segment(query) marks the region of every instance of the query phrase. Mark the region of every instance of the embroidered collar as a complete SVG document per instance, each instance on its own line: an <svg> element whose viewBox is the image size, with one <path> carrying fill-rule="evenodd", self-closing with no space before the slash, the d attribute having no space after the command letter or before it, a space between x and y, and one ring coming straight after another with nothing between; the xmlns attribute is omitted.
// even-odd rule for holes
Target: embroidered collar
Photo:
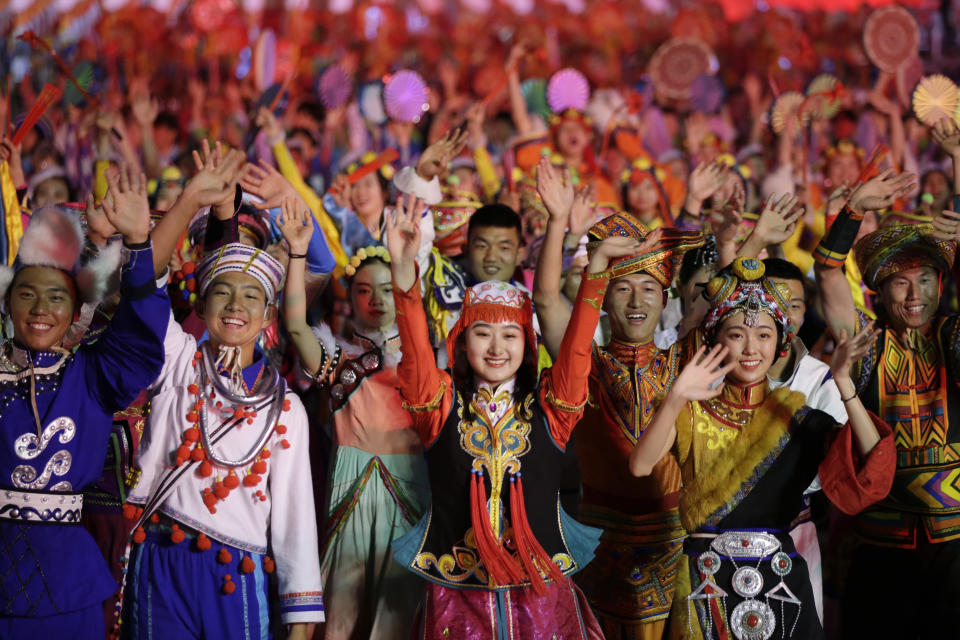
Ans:
<svg viewBox="0 0 960 640"><path fill-rule="evenodd" d="M765 379L751 385L740 385L734 382L730 381L725 382L722 392L718 399L725 404L734 408L741 409L754 409L758 407L762 404L768 393L768 384Z"/></svg>
<svg viewBox="0 0 960 640"><path fill-rule="evenodd" d="M647 365L657 353L658 349L653 340L643 343L628 343L615 339L611 339L606 349L612 356L622 364L630 366L633 365L639 368Z"/></svg>
<svg viewBox="0 0 960 640"><path fill-rule="evenodd" d="M474 396L475 405L482 408L490 425L495 425L508 411L513 403L513 393L515 389L515 376L495 386L483 381L479 383L478 388Z"/></svg>
<svg viewBox="0 0 960 640"><path fill-rule="evenodd" d="M380 330L365 332L359 329L355 329L349 343L360 347L364 353L378 347L383 357L386 367L392 367L397 365L401 359L400 338L396 323L391 326Z"/></svg>
<svg viewBox="0 0 960 640"><path fill-rule="evenodd" d="M61 348L35 352L20 346L12 340L7 340L0 348L0 368L11 373L16 373L28 368L32 363L33 369L42 369L54 366L66 356L70 354L68 350Z"/></svg>

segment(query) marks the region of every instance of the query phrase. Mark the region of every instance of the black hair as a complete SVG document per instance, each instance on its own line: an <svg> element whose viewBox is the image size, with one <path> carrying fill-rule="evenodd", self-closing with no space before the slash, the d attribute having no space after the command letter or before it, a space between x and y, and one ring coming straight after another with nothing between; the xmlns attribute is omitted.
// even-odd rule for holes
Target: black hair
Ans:
<svg viewBox="0 0 960 640"><path fill-rule="evenodd" d="M496 203L482 206L473 213L468 224L468 239L476 228L487 227L512 228L516 230L519 239L523 239L522 221L520 215L510 207L503 204Z"/></svg>
<svg viewBox="0 0 960 640"><path fill-rule="evenodd" d="M704 245L690 250L684 253L677 276L678 284L683 285L690 282L697 270L703 267L715 264L719 260L715 240L713 235L706 235Z"/></svg>
<svg viewBox="0 0 960 640"><path fill-rule="evenodd" d="M164 126L177 132L179 137L180 127L179 121L176 115L169 111L160 111L154 121L154 126Z"/></svg>
<svg viewBox="0 0 960 640"><path fill-rule="evenodd" d="M806 280L802 271L793 263L780 258L770 257L762 261L765 268L765 277L785 280L795 280L804 283Z"/></svg>
<svg viewBox="0 0 960 640"><path fill-rule="evenodd" d="M455 344L453 361L451 365L451 375L455 389L464 397L464 419L468 421L473 420L473 414L469 399L478 386L475 374L467 359L466 350L466 330L457 337ZM536 391L538 374L538 355L536 346L532 348L525 340L523 359L521 365L516 373L514 390L512 396L514 402L521 407L527 396Z"/></svg>
<svg viewBox="0 0 960 640"><path fill-rule="evenodd" d="M326 110L321 103L313 101L305 101L297 105L296 112L304 114L318 123L318 125L323 123L326 117Z"/></svg>

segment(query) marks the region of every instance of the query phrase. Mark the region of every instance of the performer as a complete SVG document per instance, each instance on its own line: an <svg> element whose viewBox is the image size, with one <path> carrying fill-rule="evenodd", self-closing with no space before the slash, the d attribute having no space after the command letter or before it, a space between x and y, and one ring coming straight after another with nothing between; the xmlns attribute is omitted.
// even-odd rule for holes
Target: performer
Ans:
<svg viewBox="0 0 960 640"><path fill-rule="evenodd" d="M163 363L162 339L170 312L167 296L154 283L145 176L111 176L101 215L121 236L128 256L122 269L120 302L110 324L98 340L72 353L62 348L62 340L84 302L97 306L121 258L117 242L101 250L98 260L85 266L80 262L85 240L76 212L50 205L35 212L21 241L14 268L0 267L4 307L14 327L13 338L0 346L0 428L5 446L0 487L0 638L20 638L43 636L99 640L105 637L103 603L117 586L94 540L80 524L84 489L100 478L115 412L127 407L158 374Z"/></svg>
<svg viewBox="0 0 960 640"><path fill-rule="evenodd" d="M673 274L675 258L686 249L703 244L700 233L682 233L668 227L651 233L631 215L623 212L606 218L592 227L588 236L594 247L606 237L630 238L645 247L642 253L613 261L610 268L611 284L602 304L610 320L612 339L605 348L594 343L590 368L588 404L575 437L584 492L578 520L604 530L594 560L576 578L608 638L661 638L666 625L684 533L677 509L681 472L672 456L666 457L649 478L638 479L629 474L628 457L650 421L654 400L668 389L678 370L683 348L676 342L667 350L658 350L653 340ZM535 280L536 305L549 351L556 355L560 346L556 339L566 328L570 312L560 293L562 243L573 202L573 188L567 177L544 161L538 165L538 186L550 216Z"/></svg>
<svg viewBox="0 0 960 640"><path fill-rule="evenodd" d="M679 515L688 534L678 573L671 636L679 638L726 638L823 638L804 559L797 554L788 528L801 507L803 493L818 472L826 495L843 511L854 514L885 496L894 475L893 442L888 427L868 414L854 392L849 370L852 362L865 353L876 335L868 329L850 339L842 333L831 366L850 418L840 430L829 414L807 407L805 395L782 388L771 392L766 378L771 364L786 352L793 337L784 292L765 278L763 264L755 258L740 258L710 281L706 291L712 305L702 325L705 344L681 371L629 460L632 473L645 477L672 448L684 476Z"/></svg>
<svg viewBox="0 0 960 640"><path fill-rule="evenodd" d="M308 638L308 624L324 620L315 515L308 449L308 422L303 406L255 344L260 332L276 319L276 298L285 272L281 264L262 250L231 242L204 259L197 269L198 291L197 311L206 323L209 339L199 343L176 323L171 321L164 342L167 360L160 376L150 388L151 414L135 460L141 476L130 493L128 513L140 517L130 558L125 620L130 638L148 638L162 632L197 638L263 637L270 634L269 575L276 570L282 622L290 626L290 638ZM235 217L228 237L238 236Z"/></svg>
<svg viewBox="0 0 960 640"><path fill-rule="evenodd" d="M640 246L634 239L612 238L597 249L587 269L557 363L537 382L536 349L530 300L517 287L498 281L483 282L468 289L461 316L447 340L452 375L435 368L415 272L415 253L419 242L415 203L390 222L391 265L403 357L400 364L401 393L426 449L432 496L431 507L417 526L393 544L395 559L428 582L418 630L419 638L497 637L511 632L522 637L600 638L599 628L580 592L567 577L590 561L600 533L576 522L560 508L557 496L565 448L586 400L589 347L607 280L606 268L610 259L634 253Z"/></svg>
<svg viewBox="0 0 960 640"><path fill-rule="evenodd" d="M326 324L313 332L307 323L303 260L291 259L285 287L284 323L299 353L303 369L316 383L329 388L335 451L329 485L329 497L320 567L325 591L326 620L321 637L330 640L364 637L386 640L407 640L421 592L418 578L391 559L389 544L416 524L429 500L429 487L422 445L398 392L400 345L395 319L389 252L380 246L359 250L346 265L352 313L353 334L349 340L335 339ZM307 209L284 202L280 226L294 256L305 253L314 223Z"/></svg>
<svg viewBox="0 0 960 640"><path fill-rule="evenodd" d="M876 291L883 310L880 315L881 339L853 368L853 376L866 407L885 417L892 427L897 450L897 471L890 495L860 516L856 525L863 543L854 554L848 576L843 610L845 635L883 638L906 637L933 638L956 634L951 612L960 606L960 592L956 590L960 552L960 531L956 520L960 505L952 496L957 457L953 452L960 437L953 417L960 409L956 387L960 330L957 316L938 311L945 278L950 276L956 250L956 214L944 210L932 226L919 224L886 227L865 236L854 245L854 254L867 287ZM865 325L866 317L855 309L843 274L836 265L846 258L864 212L885 207L909 190L913 175L905 174L892 178L884 173L857 189L815 254L818 259L816 274L822 293L825 317L834 333ZM876 611L889 611L879 621Z"/></svg>

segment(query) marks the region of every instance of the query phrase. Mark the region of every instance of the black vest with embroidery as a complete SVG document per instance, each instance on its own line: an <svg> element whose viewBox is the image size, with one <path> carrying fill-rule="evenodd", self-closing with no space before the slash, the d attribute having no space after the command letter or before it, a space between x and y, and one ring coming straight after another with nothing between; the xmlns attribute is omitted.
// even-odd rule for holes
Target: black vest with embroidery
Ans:
<svg viewBox="0 0 960 640"><path fill-rule="evenodd" d="M438 437L426 452L432 492L431 510L415 531L420 530L419 550L409 556L408 568L429 580L457 588L491 589L486 569L480 559L471 519L471 492L472 472L482 471L489 508L482 512L499 524L500 544L516 559L511 508L511 475L519 473L522 480L526 519L534 536L546 553L566 576L578 571L586 561L570 548L583 536L582 527L561 511L558 495L564 463L564 452L553 440L544 414L534 394L529 394L521 406L514 403L497 425L488 425L485 413L474 408L472 422L462 418L466 415L463 398L458 392L455 405ZM524 581L498 588L530 585Z"/></svg>

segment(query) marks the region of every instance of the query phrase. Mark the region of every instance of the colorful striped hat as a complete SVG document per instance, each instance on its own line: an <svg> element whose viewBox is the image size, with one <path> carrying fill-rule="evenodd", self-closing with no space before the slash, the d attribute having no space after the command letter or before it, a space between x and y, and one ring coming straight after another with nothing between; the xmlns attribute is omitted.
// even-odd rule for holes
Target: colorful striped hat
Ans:
<svg viewBox="0 0 960 640"><path fill-rule="evenodd" d="M285 270L281 263L264 251L241 243L229 243L205 258L198 267L197 271L200 288L199 294L202 298L210 285L222 274L232 272L245 273L255 278L263 288L269 305L275 303L284 278Z"/></svg>

